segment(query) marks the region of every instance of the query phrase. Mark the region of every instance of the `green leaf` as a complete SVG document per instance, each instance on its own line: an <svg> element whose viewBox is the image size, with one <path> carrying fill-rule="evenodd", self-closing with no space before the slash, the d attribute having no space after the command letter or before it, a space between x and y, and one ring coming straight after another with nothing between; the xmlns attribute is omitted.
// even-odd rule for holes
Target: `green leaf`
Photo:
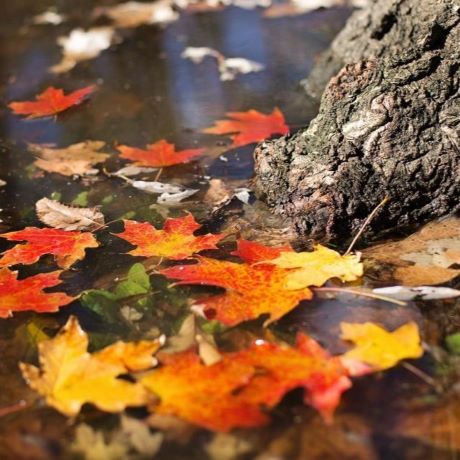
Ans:
<svg viewBox="0 0 460 460"><path fill-rule="evenodd" d="M147 294L150 290L150 279L143 265L139 263L135 263L130 269L128 273L128 279L119 283L115 288L114 292L116 299L123 299L129 297L143 294Z"/></svg>
<svg viewBox="0 0 460 460"><path fill-rule="evenodd" d="M88 205L88 196L89 192L87 191L83 191L76 196L72 202L72 204L76 206L87 207Z"/></svg>
<svg viewBox="0 0 460 460"><path fill-rule="evenodd" d="M460 332L448 336L446 339L446 345L450 353L457 355L460 355Z"/></svg>
<svg viewBox="0 0 460 460"><path fill-rule="evenodd" d="M110 323L119 323L118 314L118 305L116 301L117 299L113 293L102 289L100 290L92 290L85 292L81 298L82 304L89 309L103 318Z"/></svg>

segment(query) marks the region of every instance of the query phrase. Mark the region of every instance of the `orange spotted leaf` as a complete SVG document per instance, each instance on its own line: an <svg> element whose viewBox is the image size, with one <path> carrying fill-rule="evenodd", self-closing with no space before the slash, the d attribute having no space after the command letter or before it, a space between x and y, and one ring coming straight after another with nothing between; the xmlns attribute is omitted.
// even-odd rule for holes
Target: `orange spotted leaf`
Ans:
<svg viewBox="0 0 460 460"><path fill-rule="evenodd" d="M220 234L208 234L200 236L195 236L194 232L202 226L197 223L191 213L183 217L167 219L164 224L163 229L159 230L155 228L149 223L142 223L130 220L124 220L125 231L116 235L137 247L128 253L134 256L153 257L151 256L165 257L174 260L178 260L183 259L203 250L212 249L217 249L216 244L226 235Z"/></svg>
<svg viewBox="0 0 460 460"><path fill-rule="evenodd" d="M215 126L202 131L206 133L221 135L229 135L233 142L231 147L237 147L253 143L259 142L268 138L275 134L285 135L289 133L289 129L285 122L282 112L276 107L271 114L267 115L255 110L251 110L244 112L230 112L226 114L229 119L216 121Z"/></svg>
<svg viewBox="0 0 460 460"><path fill-rule="evenodd" d="M59 267L66 269L78 261L85 257L85 249L98 247L98 243L94 236L89 232L69 231L58 229L29 227L19 231L0 234L0 237L12 241L25 241L25 244L19 244L4 252L3 256L0 260L0 267L9 266L19 264L32 264L38 261L40 257L46 254L50 254L54 256Z"/></svg>
<svg viewBox="0 0 460 460"><path fill-rule="evenodd" d="M236 250L231 253L237 256L246 262L250 264L260 263L266 261L272 260L277 258L284 252L294 252L290 246L276 247L269 247L259 243L251 241L245 240L238 240L238 245Z"/></svg>
<svg viewBox="0 0 460 460"><path fill-rule="evenodd" d="M61 292L46 293L43 289L57 286L61 282L59 278L61 271L56 271L48 273L43 273L20 280L17 279L17 272L11 271L7 268L0 268L0 318L6 318L12 315L13 312L24 311L33 311L41 313L58 311L60 307L69 303L75 299Z"/></svg>
<svg viewBox="0 0 460 460"><path fill-rule="evenodd" d="M82 103L91 93L95 91L96 87L94 86L88 86L65 95L63 90L52 87L48 87L44 92L37 96L35 101L13 102L8 105L14 113L20 115L24 115L31 119L52 116L66 110L71 107Z"/></svg>
<svg viewBox="0 0 460 460"><path fill-rule="evenodd" d="M117 148L121 153L121 158L134 161L136 165L160 168L184 163L188 162L203 154L204 149L189 149L180 151L176 151L174 145L164 140L161 140L153 144L148 145L146 150L123 145L117 146Z"/></svg>

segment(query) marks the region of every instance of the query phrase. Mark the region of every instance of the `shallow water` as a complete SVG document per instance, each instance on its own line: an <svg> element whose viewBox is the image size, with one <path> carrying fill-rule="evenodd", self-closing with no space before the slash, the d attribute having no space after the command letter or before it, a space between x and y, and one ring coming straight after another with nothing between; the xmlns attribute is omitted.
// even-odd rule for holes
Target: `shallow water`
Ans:
<svg viewBox="0 0 460 460"><path fill-rule="evenodd" d="M233 7L207 12L182 12L178 21L163 27L152 25L118 31L119 43L62 75L52 75L47 69L58 62L61 55L55 39L76 27L90 26L89 11L109 1L79 1L77 7L65 1L17 0L3 5L0 33L0 178L8 182L0 191L0 232L40 225L33 207L43 196L86 206L100 206L111 227L100 232L101 249L88 251L87 257L62 276L66 292L76 295L86 289L113 289L118 280L124 278L134 259L125 254L130 246L110 234L123 229L118 219L129 218L161 225L165 217L190 211L212 232L236 227L244 237L250 238L254 229L268 227L283 228L283 221L269 215L264 206L252 197L249 205L233 201L218 213L212 213L213 204L203 201L212 177L231 185L248 186L252 173L252 146L229 150L228 139L200 133L227 112L254 109L266 113L279 106L293 131L308 123L316 114L317 104L303 95L297 86L346 20L349 9L335 8L297 16L273 19L264 18L262 9L249 10ZM312 409L302 406L300 395L294 392L273 412L273 423L258 430L237 430L231 435L217 435L201 430L166 438L155 458L167 460L192 459L230 460L235 459L282 460L365 459L455 459L460 445L457 432L460 425L458 397L441 397L438 391L408 369L401 368L359 380L346 394L333 425L326 425ZM76 301L56 314L17 313L13 318L0 320L0 409L24 400L29 407L0 417L0 459L78 459L70 450L76 426L84 422L110 437L118 425L118 417L87 408L72 421L40 402L24 382L17 368L17 361L36 362L38 333L53 336L71 314L77 315L84 329L90 333L92 350L118 340L131 340L176 334L181 321L186 316L188 299L213 291L206 288L170 287L161 276L151 276L152 290L145 299L135 299L126 303L146 302L147 311L140 322L118 317L111 320L92 311L83 301ZM44 173L30 166L34 158L26 149L26 143L55 144L62 147L89 139L105 141L113 155L105 166L112 172L122 165L113 146L119 143L140 147L163 138L183 148L204 147L208 153L200 160L187 165L173 167L163 172L160 180L199 189L199 193L173 208L156 204L156 197L133 189L122 180L101 174L91 181ZM412 319L423 326L437 317L419 303L403 307L347 296L336 299L318 299L300 307L270 328L274 334L289 339L299 329L315 337L334 354L345 350L339 338L339 321L377 321L393 328ZM89 101L55 118L27 121L12 114L5 106L13 100L29 100L51 85L71 90L96 83L99 89ZM234 81L222 82L213 58L196 65L180 56L186 46L214 47L226 56L247 58L264 64L265 71L238 76ZM223 347L232 347L263 333L262 321L256 321L216 333L216 341ZM59 26L32 24L32 18L52 5L69 18ZM56 269L51 259L45 258L33 266L20 268L21 277ZM433 341L452 329L452 324L433 323L429 328ZM425 373L433 373L437 363L426 357L417 364ZM455 305L438 303L447 319ZM446 399L446 416L442 417L437 409ZM379 285L378 279L366 278L367 285ZM12 246L0 240L1 251ZM133 410L130 415L141 417L143 411ZM135 453L128 458L149 458Z"/></svg>

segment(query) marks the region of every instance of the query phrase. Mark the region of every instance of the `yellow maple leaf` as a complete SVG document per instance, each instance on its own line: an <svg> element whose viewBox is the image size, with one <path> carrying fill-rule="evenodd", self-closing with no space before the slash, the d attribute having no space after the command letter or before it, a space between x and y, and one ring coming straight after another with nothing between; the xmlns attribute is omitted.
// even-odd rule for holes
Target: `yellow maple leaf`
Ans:
<svg viewBox="0 0 460 460"><path fill-rule="evenodd" d="M283 252L277 258L267 262L278 266L285 269L292 269L292 273L288 274L286 288L293 290L302 289L311 286L321 286L328 280L332 278L338 278L344 281L354 281L363 275L363 266L360 261L360 254L341 255L337 252L321 245L316 245L313 252Z"/></svg>
<svg viewBox="0 0 460 460"><path fill-rule="evenodd" d="M423 354L419 331L417 324L413 322L407 323L394 331L390 332L371 322L361 324L341 323L341 338L345 340L352 341L357 347L345 353L342 357L345 359L353 359L366 363L376 370L382 370L390 368L396 365L401 360L412 358L420 358Z"/></svg>
<svg viewBox="0 0 460 460"><path fill-rule="evenodd" d="M128 406L141 406L149 400L149 396L143 387L139 384L117 378L121 375L133 371L145 370L154 366L156 361L153 355L161 345L161 340L132 343L118 342L92 354L87 351L88 338L75 317L71 317L55 338L40 342L38 346L41 369L27 363L20 363L20 369L29 386L46 398L47 403L66 415L73 416L78 414L83 404L90 403L107 412L120 412Z"/></svg>

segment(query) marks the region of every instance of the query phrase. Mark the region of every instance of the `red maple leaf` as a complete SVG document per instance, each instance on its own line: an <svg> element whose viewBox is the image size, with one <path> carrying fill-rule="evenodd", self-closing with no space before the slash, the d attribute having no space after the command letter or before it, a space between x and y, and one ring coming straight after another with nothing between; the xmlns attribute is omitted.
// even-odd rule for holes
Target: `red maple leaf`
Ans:
<svg viewBox="0 0 460 460"><path fill-rule="evenodd" d="M35 101L13 102L8 105L14 113L20 115L26 115L30 119L51 116L61 112L75 105L81 104L91 93L95 91L96 86L92 85L87 87L80 89L65 95L63 90L52 87L48 87L45 91L37 96Z"/></svg>
<svg viewBox="0 0 460 460"><path fill-rule="evenodd" d="M56 271L48 273L43 273L20 280L17 279L17 272L11 271L7 268L0 268L0 318L6 318L12 315L13 312L24 311L33 311L41 313L58 311L60 307L72 302L74 299L61 292L53 293L44 292L43 289L53 287L61 283L59 277L62 271Z"/></svg>
<svg viewBox="0 0 460 460"><path fill-rule="evenodd" d="M134 164L141 166L158 167L160 168L185 163L190 161L203 154L204 149L189 149L180 151L176 151L174 145L164 140L160 140L155 143L148 145L146 150L122 145L116 147L121 153L120 157L137 162Z"/></svg>
<svg viewBox="0 0 460 460"><path fill-rule="evenodd" d="M208 234L200 236L195 236L194 232L202 226L197 223L191 213L183 217L166 219L162 230L158 230L149 223L142 223L130 220L124 220L124 224L125 228L124 232L116 234L119 237L138 247L128 253L134 256L153 257L151 256L165 257L174 260L178 260L183 259L203 250L210 249L217 249L216 244L226 235L220 234Z"/></svg>
<svg viewBox="0 0 460 460"><path fill-rule="evenodd" d="M229 112L225 115L231 120L220 120L216 121L215 126L203 130L204 133L223 135L229 135L233 142L231 147L237 147L253 143L259 142L268 138L275 134L285 135L289 133L289 129L285 122L282 112L276 107L271 114L267 115L255 110L250 110L246 112Z"/></svg>
<svg viewBox="0 0 460 460"><path fill-rule="evenodd" d="M26 241L26 244L19 244L3 253L3 257L0 260L0 267L9 266L19 264L32 264L38 261L40 257L46 254L52 254L55 258L59 267L67 269L77 261L85 258L85 249L98 247L98 243L94 236L89 232L67 231L61 229L29 227L19 231L0 234L0 237L12 241Z"/></svg>

